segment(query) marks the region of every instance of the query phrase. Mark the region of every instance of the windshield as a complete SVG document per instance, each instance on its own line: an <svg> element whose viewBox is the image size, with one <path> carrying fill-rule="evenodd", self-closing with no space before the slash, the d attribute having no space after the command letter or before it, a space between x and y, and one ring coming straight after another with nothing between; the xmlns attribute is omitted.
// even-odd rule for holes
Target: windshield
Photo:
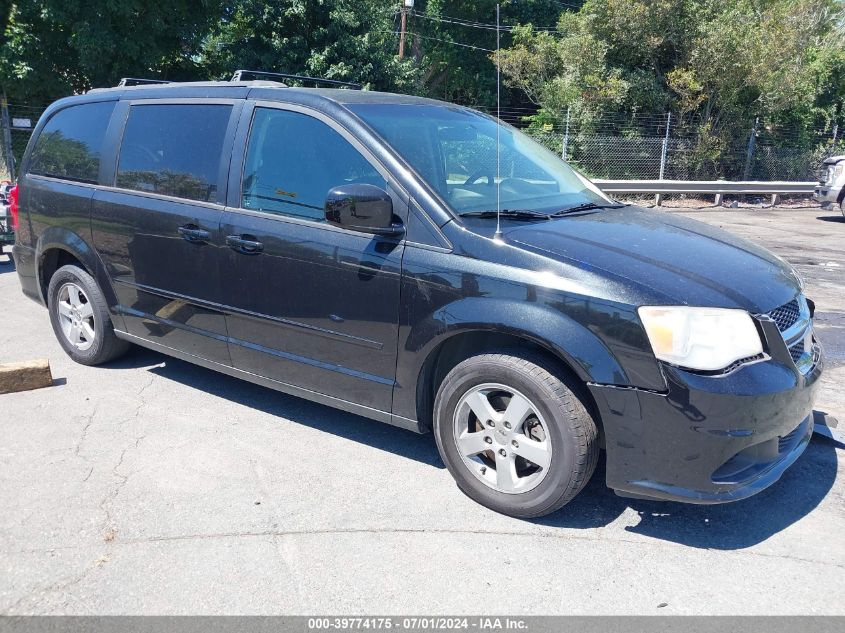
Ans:
<svg viewBox="0 0 845 633"><path fill-rule="evenodd" d="M570 207L588 204L606 205L611 202L593 185L554 154L511 126L496 123L493 118L473 110L446 105L350 104L349 108L380 134L451 207L455 213L464 214L497 209L497 183L502 210L553 213ZM498 129L500 138L500 178L497 180L496 139Z"/></svg>

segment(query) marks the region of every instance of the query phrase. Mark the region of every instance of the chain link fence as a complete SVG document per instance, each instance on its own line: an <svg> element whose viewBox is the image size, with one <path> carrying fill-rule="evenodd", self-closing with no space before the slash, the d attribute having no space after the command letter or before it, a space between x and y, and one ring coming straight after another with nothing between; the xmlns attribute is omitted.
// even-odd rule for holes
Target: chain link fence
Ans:
<svg viewBox="0 0 845 633"><path fill-rule="evenodd" d="M18 174L17 166L19 165L34 128L46 107L25 104L1 103L0 107L2 111L0 118L0 140L2 140L2 147L0 151L0 180L14 180Z"/></svg>
<svg viewBox="0 0 845 633"><path fill-rule="evenodd" d="M845 145L837 125L808 133L797 130L769 130L758 121L745 137L724 139L696 132L696 125L673 126L670 114L661 119L646 116L639 122L635 117L589 121L583 124L572 117L561 117L566 123L551 125L528 124L524 115L510 111L502 114L502 118L527 132L542 144L593 178L612 179L742 180L763 181L813 181L819 176L822 162L828 156L845 153Z"/></svg>

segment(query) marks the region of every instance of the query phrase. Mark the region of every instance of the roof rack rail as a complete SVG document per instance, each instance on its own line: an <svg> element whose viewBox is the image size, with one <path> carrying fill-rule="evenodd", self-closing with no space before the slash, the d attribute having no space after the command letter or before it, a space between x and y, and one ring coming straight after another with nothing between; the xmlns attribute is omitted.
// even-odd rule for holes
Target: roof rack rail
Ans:
<svg viewBox="0 0 845 633"><path fill-rule="evenodd" d="M158 84L167 84L172 82L168 80L138 78L137 78L123 77L118 84L118 87L135 86L139 85Z"/></svg>
<svg viewBox="0 0 845 633"><path fill-rule="evenodd" d="M290 79L306 82L312 82L316 84L322 84L330 86L343 87L359 90L362 90L362 85L357 83L328 79L317 78L313 77L300 75L274 72L239 69L233 75L230 81L234 82L243 80L244 75L273 78Z"/></svg>

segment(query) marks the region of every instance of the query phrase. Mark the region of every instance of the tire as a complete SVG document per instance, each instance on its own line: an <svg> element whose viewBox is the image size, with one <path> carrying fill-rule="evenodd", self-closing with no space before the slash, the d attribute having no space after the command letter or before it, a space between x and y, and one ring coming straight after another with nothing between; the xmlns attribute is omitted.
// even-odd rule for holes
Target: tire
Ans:
<svg viewBox="0 0 845 633"><path fill-rule="evenodd" d="M48 288L48 308L53 329L60 344L67 354L78 363L91 366L104 363L123 355L131 344L118 338L115 334L105 299L94 278L84 270L74 265L67 265L58 269L51 278Z"/></svg>
<svg viewBox="0 0 845 633"><path fill-rule="evenodd" d="M461 491L477 502L502 514L520 518L540 517L556 511L576 496L588 482L596 467L599 451L597 426L579 394L583 389L567 377L555 374L552 364L540 355L494 353L471 357L452 368L439 387L434 406L434 432L440 454ZM471 454L480 448L487 448L482 452Z"/></svg>

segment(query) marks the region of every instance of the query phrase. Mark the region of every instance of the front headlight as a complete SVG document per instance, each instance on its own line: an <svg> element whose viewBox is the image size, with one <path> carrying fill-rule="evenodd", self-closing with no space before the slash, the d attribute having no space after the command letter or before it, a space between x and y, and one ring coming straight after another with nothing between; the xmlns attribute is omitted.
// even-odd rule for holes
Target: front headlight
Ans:
<svg viewBox="0 0 845 633"><path fill-rule="evenodd" d="M744 310L712 308L684 307L647 307L639 307L638 312L656 357L671 364L691 369L709 371L724 369L737 360L761 354L763 350L760 336L750 315Z"/></svg>

